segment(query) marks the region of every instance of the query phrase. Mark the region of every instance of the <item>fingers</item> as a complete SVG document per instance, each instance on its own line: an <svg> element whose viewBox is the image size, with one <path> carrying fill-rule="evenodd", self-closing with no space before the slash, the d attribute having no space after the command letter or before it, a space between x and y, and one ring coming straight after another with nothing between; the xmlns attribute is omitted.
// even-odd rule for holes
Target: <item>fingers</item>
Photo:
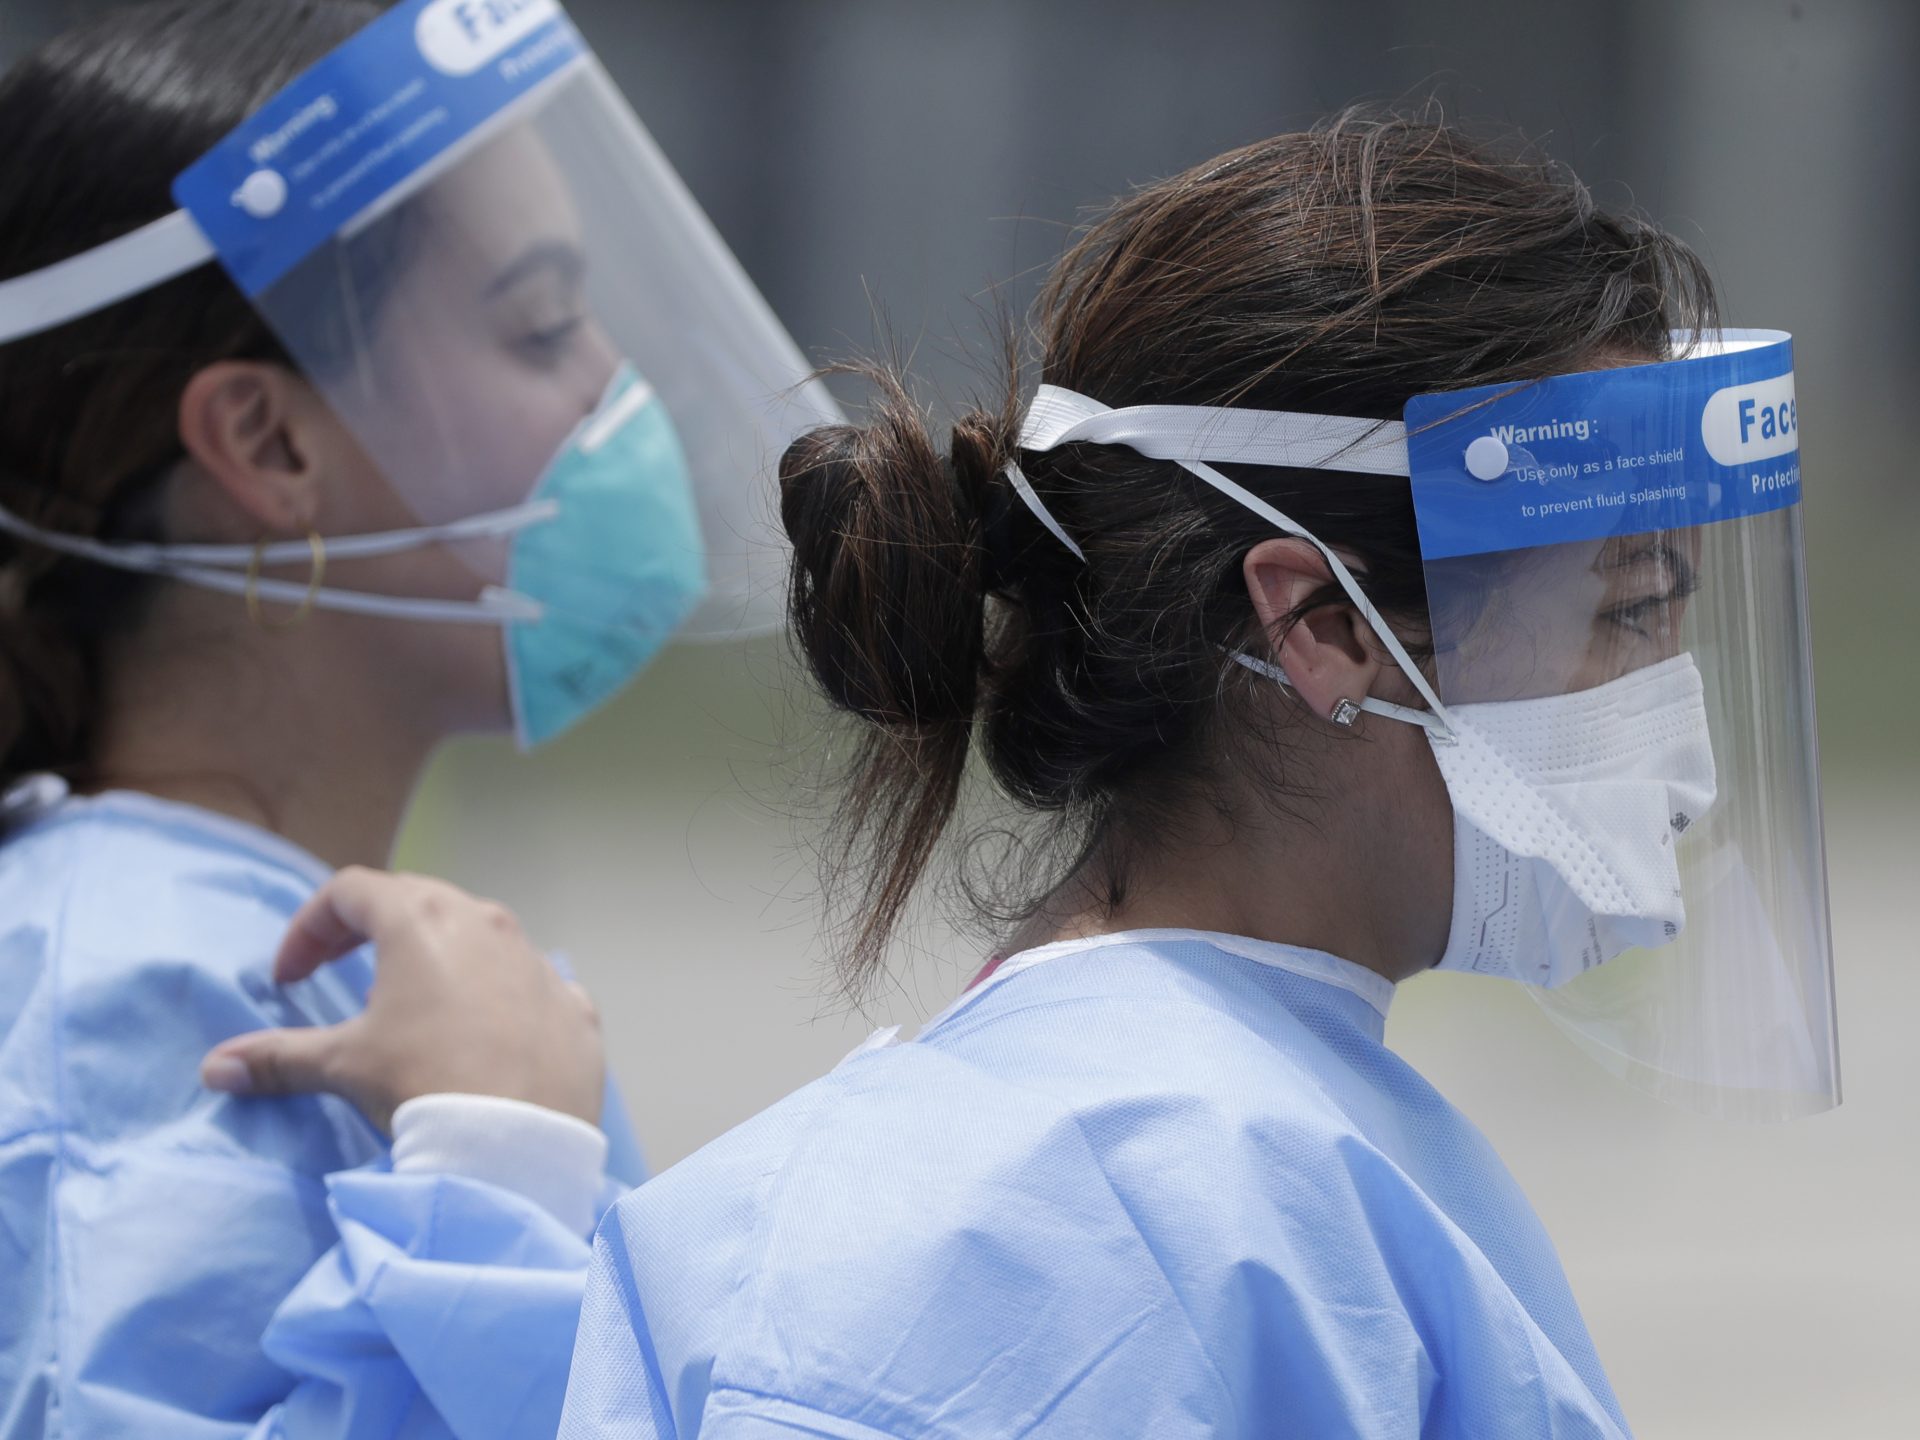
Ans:
<svg viewBox="0 0 1920 1440"><path fill-rule="evenodd" d="M235 1037L212 1049L200 1064L201 1081L210 1089L233 1094L276 1095L316 1092L341 1093L336 1062L359 1019L333 1027L262 1030Z"/></svg>
<svg viewBox="0 0 1920 1440"><path fill-rule="evenodd" d="M338 872L301 906L291 921L277 953L273 970L276 983L286 984L309 977L317 968L358 948L367 939L368 872L358 867L349 867Z"/></svg>
<svg viewBox="0 0 1920 1440"><path fill-rule="evenodd" d="M597 1015L583 989L562 986L508 909L426 878L349 867L332 878L294 916L275 959L274 979L284 985L307 978L322 966L370 942L378 950L378 974L362 1014L335 1028L267 1031L236 1038L210 1052L202 1064L203 1079L212 1089L262 1095L323 1091L343 1096L382 1128L404 1100L440 1090L494 1093L499 1073L516 1074L535 1104L557 1094L569 1110L588 1079L596 1106L602 1057Z"/></svg>
<svg viewBox="0 0 1920 1440"><path fill-rule="evenodd" d="M357 866L342 869L317 891L295 915L277 953L274 968L275 982L286 985L306 978L323 965L338 959L370 940L379 941L382 931L401 923L413 907L430 902L430 892L444 888L415 876L397 875Z"/></svg>

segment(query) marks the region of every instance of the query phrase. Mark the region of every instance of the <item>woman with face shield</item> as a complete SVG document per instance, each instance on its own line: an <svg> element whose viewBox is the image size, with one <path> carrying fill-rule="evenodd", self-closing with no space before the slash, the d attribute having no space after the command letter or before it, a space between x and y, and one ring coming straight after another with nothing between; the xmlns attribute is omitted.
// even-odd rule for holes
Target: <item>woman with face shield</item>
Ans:
<svg viewBox="0 0 1920 1440"><path fill-rule="evenodd" d="M1791 364L1784 336L1714 330L1710 281L1687 249L1647 223L1607 214L1565 173L1426 121L1352 116L1231 153L1117 203L1062 260L1040 310L1041 386L959 419L945 447L891 374L869 423L819 428L790 447L781 468L796 638L822 691L861 728L833 876L857 901L842 977L856 994L877 975L889 933L958 813L972 756L1037 824L1004 876L1014 919L971 987L906 1044L883 1032L835 1070L620 1201L601 1226L561 1435L695 1437L999 1435L1621 1437L1627 1426L1544 1230L1485 1139L1381 1042L1395 983L1435 966L1523 980L1585 1046L1635 1084L1717 1113L1803 1114L1836 1101L1799 545ZM356 873L315 897L281 951L283 974L303 974L366 934L397 974L445 975L408 881ZM365 1027L291 1080L405 1100L427 1081L419 1055L405 1078L367 1040L410 1016L376 1000ZM283 1040L262 1035L219 1052L282 1084Z"/></svg>
<svg viewBox="0 0 1920 1440"><path fill-rule="evenodd" d="M752 625L752 489L796 429L832 415L786 337L553 5L518 5L489 70L448 48L445 5L167 0L112 15L18 61L0 82L0 133L37 157L0 182L0 998L0 1436L550 1434L556 1423L593 1226L608 1200L644 1174L604 1068L591 1002L545 961L421 1022L462 1042L459 1077L435 1068L436 1099L408 1108L213 1096L197 1080L205 1051L241 1032L355 1025L375 979L369 954L284 989L269 964L289 920L339 866L384 865L425 762L448 736L512 730L526 747L555 738L621 689L671 636ZM460 909L422 922L485 969L485 937L512 931L510 915ZM175 207L233 155L248 167L197 219ZM456 1223L469 1210L502 1217L478 1231Z"/></svg>

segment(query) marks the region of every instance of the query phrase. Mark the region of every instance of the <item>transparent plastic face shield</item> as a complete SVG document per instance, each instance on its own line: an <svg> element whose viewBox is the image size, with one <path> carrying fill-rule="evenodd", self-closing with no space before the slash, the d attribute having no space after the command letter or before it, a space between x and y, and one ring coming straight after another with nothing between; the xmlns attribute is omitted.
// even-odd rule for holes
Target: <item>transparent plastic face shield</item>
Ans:
<svg viewBox="0 0 1920 1440"><path fill-rule="evenodd" d="M1719 523L1554 547L1513 557L1530 577L1489 597L1504 609L1526 594L1535 623L1512 623L1515 653L1537 653L1577 682L1631 671L1669 654L1699 669L1716 782L1713 805L1675 840L1685 922L1666 945L1632 949L1534 998L1594 1058L1627 1081L1693 1110L1767 1120L1817 1112L1839 1103L1837 1049L1800 511L1798 505ZM1485 682L1533 685L1512 662L1490 670L1467 643L1443 672L1442 693L1475 694ZM1437 566L1430 583L1442 593L1475 581L1463 562Z"/></svg>
<svg viewBox="0 0 1920 1440"><path fill-rule="evenodd" d="M1632 700L1591 712L1645 755L1644 777L1686 786L1672 771L1690 770L1705 813L1648 818L1647 843L1670 838L1680 888L1669 933L1600 962L1534 998L1587 1053L1621 1078L1689 1109L1741 1118L1789 1118L1838 1103L1838 1065L1799 490L1798 420L1787 337L1752 331L1707 337L1679 361L1557 378L1525 389L1422 397L1407 408L1410 459L1426 564L1438 695L1463 725L1479 714L1527 721L1552 697L1634 695L1697 671L1704 735L1676 737L1696 707L1679 703L1645 720ZM1625 792L1632 767L1615 761L1591 792L1604 822L1630 830Z"/></svg>
<svg viewBox="0 0 1920 1440"><path fill-rule="evenodd" d="M1623 1080L1688 1109L1727 1117L1780 1120L1838 1104L1837 1050L1799 498L1798 430L1789 339L1773 331L1675 338L1683 360L1414 399L1400 424L1273 412L1169 406L1108 407L1054 387L1041 387L1022 431L1026 451L1078 442L1119 444L1180 465L1288 533L1321 542L1215 467L1223 463L1281 466L1409 475L1421 535L1432 623L1433 662L1415 666L1336 555L1321 544L1335 575L1428 703L1421 711L1365 700L1365 711L1425 727L1446 772L1470 752L1517 781L1487 787L1486 821L1500 830L1509 810L1525 810L1566 844L1557 860L1604 893L1631 867L1624 890L1655 900L1607 929L1569 904L1545 865L1524 872L1539 894L1515 898L1510 913L1543 912L1565 942L1521 972L1538 1002L1584 1051ZM1014 488L1064 544L1074 544L1014 466ZM1240 655L1247 667L1284 679L1269 662Z"/></svg>
<svg viewBox="0 0 1920 1440"><path fill-rule="evenodd" d="M298 79L175 183L182 212L111 245L0 289L0 337L30 333L124 297L216 256L356 438L395 501L378 535L325 536L329 555L343 559L430 544L463 567L452 596L370 597L322 589L320 604L421 618L527 624L578 599L577 623L666 625L679 637L722 637L772 627L781 615L785 561L777 533L774 464L797 432L839 418L831 399L554 0L405 0ZM247 564L306 564L303 540L235 556L216 546L136 547L92 557L238 590ZM564 558L544 539L542 565L574 572L568 595L516 596L515 554L527 533L574 510ZM618 605L611 595L643 563L697 595L682 604ZM603 447L615 435L625 474L652 494L651 510L636 502ZM266 580L253 588L266 597L297 602L307 586ZM596 542L577 515L606 516Z"/></svg>
<svg viewBox="0 0 1920 1440"><path fill-rule="evenodd" d="M780 452L796 433L835 414L798 354L595 62L585 57L452 152L443 164L381 201L254 298L260 311L366 449L417 523L432 526L525 503L575 428L603 404L623 365L646 386L670 423L698 511L698 532L655 539L697 547L708 595L678 633L721 636L767 625L779 615L784 564L772 537L771 477ZM507 585L505 536L459 546L482 585Z"/></svg>

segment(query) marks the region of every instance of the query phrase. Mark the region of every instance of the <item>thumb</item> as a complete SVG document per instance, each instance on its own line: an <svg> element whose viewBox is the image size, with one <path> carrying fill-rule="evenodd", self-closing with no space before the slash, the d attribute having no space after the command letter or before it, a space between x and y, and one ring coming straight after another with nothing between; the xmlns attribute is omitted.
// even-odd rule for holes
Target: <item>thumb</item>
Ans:
<svg viewBox="0 0 1920 1440"><path fill-rule="evenodd" d="M201 1061L201 1082L212 1090L235 1094L276 1095L316 1092L340 1093L336 1062L354 1021L334 1026L261 1030L234 1037L213 1048Z"/></svg>

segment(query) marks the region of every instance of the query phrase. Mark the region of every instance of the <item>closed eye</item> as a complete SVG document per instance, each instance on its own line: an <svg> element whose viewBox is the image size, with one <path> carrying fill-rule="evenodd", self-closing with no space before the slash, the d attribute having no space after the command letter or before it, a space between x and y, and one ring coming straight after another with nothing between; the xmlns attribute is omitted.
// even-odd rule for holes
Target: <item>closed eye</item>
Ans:
<svg viewBox="0 0 1920 1440"><path fill-rule="evenodd" d="M1603 612L1601 618L1642 638L1653 638L1656 632L1669 633L1674 627L1673 622L1666 618L1677 604L1691 597L1698 589L1697 581L1689 574L1684 585L1678 584L1661 594L1649 595L1615 606Z"/></svg>
<svg viewBox="0 0 1920 1440"><path fill-rule="evenodd" d="M576 315L562 322L524 334L514 342L514 349L537 365L547 366L557 362L585 322L585 316Z"/></svg>

